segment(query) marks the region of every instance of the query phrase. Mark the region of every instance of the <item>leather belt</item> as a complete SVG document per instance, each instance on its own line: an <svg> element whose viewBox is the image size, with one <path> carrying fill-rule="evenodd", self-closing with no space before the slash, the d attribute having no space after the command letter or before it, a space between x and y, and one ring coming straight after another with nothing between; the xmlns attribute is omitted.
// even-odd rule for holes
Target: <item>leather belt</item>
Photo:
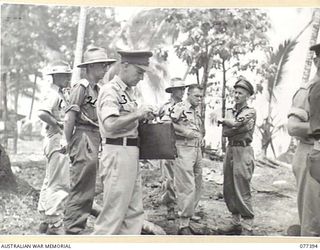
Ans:
<svg viewBox="0 0 320 250"><path fill-rule="evenodd" d="M231 146L239 146L243 147L250 146L251 142L247 141L229 141L228 145Z"/></svg>
<svg viewBox="0 0 320 250"><path fill-rule="evenodd" d="M75 127L76 129L88 131L95 132L99 133L99 129L100 128L89 125L76 125Z"/></svg>
<svg viewBox="0 0 320 250"><path fill-rule="evenodd" d="M126 137L122 138L105 138L103 142L106 144L116 145L129 146L139 146L139 142L138 138L129 138Z"/></svg>

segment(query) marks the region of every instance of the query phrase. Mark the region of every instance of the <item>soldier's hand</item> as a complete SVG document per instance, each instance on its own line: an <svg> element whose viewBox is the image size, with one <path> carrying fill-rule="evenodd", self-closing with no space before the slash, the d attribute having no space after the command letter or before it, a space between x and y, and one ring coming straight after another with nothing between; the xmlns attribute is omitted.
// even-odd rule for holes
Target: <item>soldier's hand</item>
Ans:
<svg viewBox="0 0 320 250"><path fill-rule="evenodd" d="M154 119L155 115L153 113L153 107L149 105L145 105L147 106L142 106L137 110L137 114L140 120L143 119L151 120Z"/></svg>
<svg viewBox="0 0 320 250"><path fill-rule="evenodd" d="M222 118L223 119L219 119L217 122L218 126L223 125L224 125L224 119Z"/></svg>
<svg viewBox="0 0 320 250"><path fill-rule="evenodd" d="M200 132L196 131L193 131L189 133L188 136L188 137L192 139L196 138L200 139L198 138L202 138L202 134Z"/></svg>

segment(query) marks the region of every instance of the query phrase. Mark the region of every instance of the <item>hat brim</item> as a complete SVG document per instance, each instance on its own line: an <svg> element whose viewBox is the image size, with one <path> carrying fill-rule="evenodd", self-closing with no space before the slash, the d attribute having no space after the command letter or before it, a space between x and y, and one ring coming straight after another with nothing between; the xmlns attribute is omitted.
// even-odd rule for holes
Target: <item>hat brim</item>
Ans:
<svg viewBox="0 0 320 250"><path fill-rule="evenodd" d="M169 87L165 89L165 92L170 93L171 93L173 89L184 88L185 89L190 85L183 85L179 86Z"/></svg>
<svg viewBox="0 0 320 250"><path fill-rule="evenodd" d="M77 67L82 68L83 68L90 64L99 63L104 63L111 64L116 62L116 60L114 59L107 59L105 60L96 60L85 62L82 63L77 65Z"/></svg>
<svg viewBox="0 0 320 250"><path fill-rule="evenodd" d="M47 73L47 75L62 74L72 74L72 71L67 71L69 72L63 71L53 71L55 72L51 71Z"/></svg>
<svg viewBox="0 0 320 250"><path fill-rule="evenodd" d="M137 64L133 64L136 66L142 69L146 72L151 72L149 73L153 72L151 68L148 66Z"/></svg>
<svg viewBox="0 0 320 250"><path fill-rule="evenodd" d="M247 88L243 86L236 85L235 87L234 85L234 89L239 88L241 88L247 91L251 97L254 93L254 91L252 91Z"/></svg>

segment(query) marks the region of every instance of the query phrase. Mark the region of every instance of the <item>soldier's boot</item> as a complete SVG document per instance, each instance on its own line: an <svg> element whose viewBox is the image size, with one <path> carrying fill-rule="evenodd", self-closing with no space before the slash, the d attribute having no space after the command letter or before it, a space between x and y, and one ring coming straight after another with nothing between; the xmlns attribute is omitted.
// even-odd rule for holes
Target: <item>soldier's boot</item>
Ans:
<svg viewBox="0 0 320 250"><path fill-rule="evenodd" d="M232 218L230 223L229 224L218 228L218 234L223 235L240 235L242 231L242 227L240 221L240 215L238 214L232 214Z"/></svg>
<svg viewBox="0 0 320 250"><path fill-rule="evenodd" d="M65 233L65 232L62 221L58 221L60 222L57 222L53 224L48 224L48 228L46 234L49 235L64 235Z"/></svg>
<svg viewBox="0 0 320 250"><path fill-rule="evenodd" d="M193 215L191 218L191 220L195 222L199 222L201 219L201 217L196 215Z"/></svg>
<svg viewBox="0 0 320 250"><path fill-rule="evenodd" d="M190 227L182 227L184 228L179 228L178 233L178 235L193 235L192 231Z"/></svg>
<svg viewBox="0 0 320 250"><path fill-rule="evenodd" d="M167 220L175 220L175 212L174 207L168 207L167 210Z"/></svg>
<svg viewBox="0 0 320 250"><path fill-rule="evenodd" d="M251 218L243 218L242 223L242 231L241 235L245 235L250 236L254 235L253 230L253 224L254 220Z"/></svg>
<svg viewBox="0 0 320 250"><path fill-rule="evenodd" d="M39 233L41 234L45 234L47 231L48 227L48 223L46 222L41 222L39 226Z"/></svg>

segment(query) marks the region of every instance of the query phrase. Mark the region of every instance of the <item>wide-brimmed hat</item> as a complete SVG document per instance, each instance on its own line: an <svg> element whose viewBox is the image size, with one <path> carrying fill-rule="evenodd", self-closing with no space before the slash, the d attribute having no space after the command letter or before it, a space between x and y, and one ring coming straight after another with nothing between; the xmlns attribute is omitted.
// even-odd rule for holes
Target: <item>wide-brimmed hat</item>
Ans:
<svg viewBox="0 0 320 250"><path fill-rule="evenodd" d="M70 66L67 62L63 61L56 61L51 64L47 73L48 75L59 74L71 74L72 72L72 70Z"/></svg>
<svg viewBox="0 0 320 250"><path fill-rule="evenodd" d="M76 66L81 68L85 67L90 64L99 63L104 63L111 64L117 61L115 60L117 59L112 59L108 58L107 54L104 48L96 47L91 47L84 52L83 58L83 62Z"/></svg>
<svg viewBox="0 0 320 250"><path fill-rule="evenodd" d="M142 69L145 71L152 71L149 66L149 58L154 54L150 51L128 51L118 50L120 51L116 51L120 54L121 58L121 63L124 63L133 64Z"/></svg>
<svg viewBox="0 0 320 250"><path fill-rule="evenodd" d="M165 89L166 92L168 93L172 93L172 90L176 88L185 88L189 86L187 85L186 85L184 81L180 78L174 78L170 80L170 86Z"/></svg>
<svg viewBox="0 0 320 250"><path fill-rule="evenodd" d="M254 93L254 89L252 85L248 80L244 79L240 79L235 83L234 88L242 88L248 91L250 95L253 95Z"/></svg>

